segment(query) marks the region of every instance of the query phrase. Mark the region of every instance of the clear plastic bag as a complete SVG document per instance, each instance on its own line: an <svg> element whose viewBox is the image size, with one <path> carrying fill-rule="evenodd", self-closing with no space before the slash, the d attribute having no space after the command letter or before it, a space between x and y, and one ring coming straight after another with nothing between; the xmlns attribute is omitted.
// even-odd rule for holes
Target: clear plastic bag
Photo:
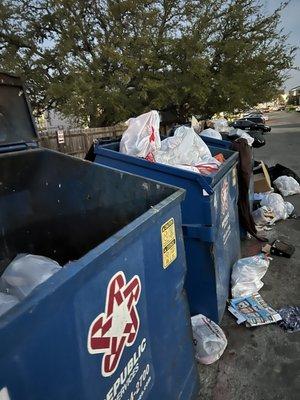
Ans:
<svg viewBox="0 0 300 400"><path fill-rule="evenodd" d="M145 158L152 160L154 150L160 149L161 143L159 132L159 128L160 120L159 115L157 111L154 110L147 113L141 115L135 118L130 118L126 123L128 126L127 130L123 133L120 144L120 152L129 155L138 157Z"/></svg>
<svg viewBox="0 0 300 400"><path fill-rule="evenodd" d="M259 226L272 225L275 221L276 219L273 211L270 207L264 206L262 207L261 207L252 212L252 214L255 225Z"/></svg>
<svg viewBox="0 0 300 400"><path fill-rule="evenodd" d="M300 193L300 186L298 182L292 177L288 176L279 176L274 182L274 184L283 196L287 196L296 194Z"/></svg>
<svg viewBox="0 0 300 400"><path fill-rule="evenodd" d="M270 208L271 208L274 213L275 217L275 221L283 219L284 220L288 218L294 210L294 206L290 203L289 202L285 202L281 195L277 193L271 193L265 195L260 202L261 206L266 206Z"/></svg>
<svg viewBox="0 0 300 400"><path fill-rule="evenodd" d="M221 133L227 133L230 129L228 123L228 121L224 118L219 118L221 119L212 120L212 121L214 125L215 130L216 130Z"/></svg>
<svg viewBox="0 0 300 400"><path fill-rule="evenodd" d="M193 332L193 339L195 347L196 359L202 364L211 364L219 359L222 355L227 345L227 340L225 335L223 331L216 323L212 321L208 318L201 314L199 314L192 317L191 320Z"/></svg>
<svg viewBox="0 0 300 400"><path fill-rule="evenodd" d="M11 308L19 302L18 298L17 298L14 296L5 293L1 293L0 291L0 317Z"/></svg>
<svg viewBox="0 0 300 400"><path fill-rule="evenodd" d="M239 259L234 265L232 270L231 279L231 288L232 298L235 298L248 296L258 292L262 287L264 283L260 280L265 274L269 266L269 260L266 255L260 254L255 256Z"/></svg>
<svg viewBox="0 0 300 400"><path fill-rule="evenodd" d="M214 138L220 140L222 140L222 137L220 133L216 130L211 128L206 128L208 129L204 129L200 134L200 136L202 136Z"/></svg>
<svg viewBox="0 0 300 400"><path fill-rule="evenodd" d="M60 265L57 262L46 257L28 254L20 254L8 265L1 277L1 284L2 290L4 290L8 293L15 296L20 300L24 298L38 285L45 281L55 273L61 269Z"/></svg>

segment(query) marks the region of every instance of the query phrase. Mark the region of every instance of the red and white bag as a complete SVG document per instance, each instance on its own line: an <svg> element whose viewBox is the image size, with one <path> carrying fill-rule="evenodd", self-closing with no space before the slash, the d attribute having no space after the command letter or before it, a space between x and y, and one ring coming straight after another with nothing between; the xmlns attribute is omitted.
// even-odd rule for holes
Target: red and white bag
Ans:
<svg viewBox="0 0 300 400"><path fill-rule="evenodd" d="M195 347L196 359L202 364L210 364L216 361L220 358L224 351L227 345L227 340L225 335L222 329L214 322L202 314L199 314L192 317L191 319L193 334L193 339Z"/></svg>
<svg viewBox="0 0 300 400"><path fill-rule="evenodd" d="M153 162L155 161L153 153L161 147L161 141L159 133L159 129L160 119L157 111L154 110L134 118L130 118L126 123L128 127L126 131L123 133L120 145L120 152L129 155L143 158Z"/></svg>

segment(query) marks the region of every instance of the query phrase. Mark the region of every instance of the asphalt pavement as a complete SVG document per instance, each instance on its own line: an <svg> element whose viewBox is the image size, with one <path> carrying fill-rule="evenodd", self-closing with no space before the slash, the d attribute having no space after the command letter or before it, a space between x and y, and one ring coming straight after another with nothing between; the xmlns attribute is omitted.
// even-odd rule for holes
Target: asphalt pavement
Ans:
<svg viewBox="0 0 300 400"><path fill-rule="evenodd" d="M295 400L300 398L300 333L286 333L276 323L255 328L249 328L237 325L233 316L226 311L221 324L228 340L228 346L220 360L209 366L199 365L199 372L201 384L201 392L198 400ZM272 307L276 309L286 305L300 305L300 261L300 219L290 219L276 223L273 229L272 234L293 244L297 248L291 259L279 257L274 257L263 280L265 284L260 293L265 301ZM272 131L266 135L266 145L254 152L256 160L262 160L269 166L279 163L292 169L300 176L300 113L275 112L269 115L268 124L272 127ZM261 243L253 239L243 242L243 256L254 255L260 251ZM300 195L295 195L287 198L295 207L296 213L300 214Z"/></svg>

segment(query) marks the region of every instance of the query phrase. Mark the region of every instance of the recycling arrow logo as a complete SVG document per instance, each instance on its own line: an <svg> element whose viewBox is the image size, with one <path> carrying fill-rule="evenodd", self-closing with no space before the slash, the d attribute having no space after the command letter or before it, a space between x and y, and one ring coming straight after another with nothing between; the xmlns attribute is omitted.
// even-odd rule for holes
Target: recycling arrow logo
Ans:
<svg viewBox="0 0 300 400"><path fill-rule="evenodd" d="M116 371L125 348L133 345L136 339L140 324L138 312L136 307L140 297L141 289L141 284L139 276L135 275L127 284L124 272L119 270L111 279L107 287L105 311L99 314L93 321L89 328L87 344L89 353L94 354L99 354L103 353L101 372L103 376L107 377L111 375Z"/></svg>

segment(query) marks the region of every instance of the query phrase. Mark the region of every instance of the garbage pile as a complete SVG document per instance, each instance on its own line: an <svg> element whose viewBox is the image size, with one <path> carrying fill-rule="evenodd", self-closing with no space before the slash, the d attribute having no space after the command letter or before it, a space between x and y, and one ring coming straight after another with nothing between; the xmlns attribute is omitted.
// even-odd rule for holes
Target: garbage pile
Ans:
<svg viewBox="0 0 300 400"><path fill-rule="evenodd" d="M300 193L299 177L291 170L279 164L273 167L269 167L261 161L255 163L254 170L254 194L253 198L255 206L254 210L252 214L255 224L258 230L262 230L280 220L284 220L294 215L294 208L293 204L283 198Z"/></svg>
<svg viewBox="0 0 300 400"><path fill-rule="evenodd" d="M237 318L237 324L245 323L246 327L251 327L278 322L279 326L289 332L294 332L300 329L300 311L299 307L290 306L282 307L279 311L275 310L266 303L258 292L263 287L263 283L262 279L266 273L270 264L271 256L278 256L290 258L295 251L295 247L291 244L279 239L277 239L262 246L261 251L258 255L241 259L234 264L231 277L231 298L229 302L228 310ZM255 162L254 169L254 193L253 198L255 206L252 216L255 224L258 231L269 228L270 229L277 221L286 219L292 216L294 212L294 205L284 199L285 196L289 196L300 193L299 177L291 170L279 164L270 168L261 161Z"/></svg>
<svg viewBox="0 0 300 400"><path fill-rule="evenodd" d="M13 260L7 267L0 278L0 316L24 299L27 296L39 285L44 282L57 272L61 270L61 266L55 261L46 257L29 254L20 254L13 259Z"/></svg>
<svg viewBox="0 0 300 400"><path fill-rule="evenodd" d="M292 306L283 307L277 311L275 310L266 303L258 292L263 287L263 283L262 279L267 271L271 260L270 255L287 257L291 257L295 250L294 246L290 245L277 239L272 245L265 245L262 250L263 252L255 256L244 258L237 261L233 266L231 278L231 298L229 302L228 310L237 318L237 324L245 323L246 327L252 327L279 322L279 326L289 332L295 332L300 330L300 308Z"/></svg>
<svg viewBox="0 0 300 400"><path fill-rule="evenodd" d="M262 253L255 256L244 258L237 261L233 266L231 278L231 293L232 297L228 309L237 319L237 323L240 324L246 322L246 326L250 327L272 323L281 320L280 316L277 312L267 305L258 293L258 292L263 286L262 278L266 274L270 261L267 255Z"/></svg>
<svg viewBox="0 0 300 400"><path fill-rule="evenodd" d="M242 138L246 140L249 146L257 148L261 147L265 145L265 140L260 132L246 131L245 130L229 126L228 121L224 118L212 120L207 120L199 122L195 117L192 117L192 126L197 133L201 136L205 136L220 140L234 141L237 139Z"/></svg>
<svg viewBox="0 0 300 400"><path fill-rule="evenodd" d="M120 144L120 152L129 155L142 158L152 162L156 162L187 170L193 172L209 175L217 172L222 162L222 157L218 156L213 157L208 147L205 143L192 127L184 126L180 126L175 130L174 135L161 140L159 133L159 115L157 111L151 111L134 118L129 119L126 123L128 127L122 136Z"/></svg>

